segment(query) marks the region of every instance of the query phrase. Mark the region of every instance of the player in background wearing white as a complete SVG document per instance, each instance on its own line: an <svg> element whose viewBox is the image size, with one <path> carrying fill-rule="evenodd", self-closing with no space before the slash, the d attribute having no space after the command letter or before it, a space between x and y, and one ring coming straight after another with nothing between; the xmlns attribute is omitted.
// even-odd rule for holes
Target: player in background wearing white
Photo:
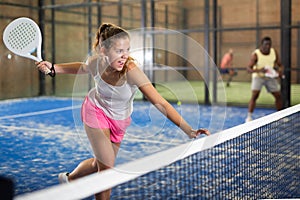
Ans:
<svg viewBox="0 0 300 200"><path fill-rule="evenodd" d="M194 130L182 117L171 104L166 101L155 89L147 77L139 68L134 58L130 57L129 53L130 49L130 37L127 31L113 24L102 24L97 31L94 45L95 55L89 58L87 64L78 62L59 64L54 65L57 74L67 74L90 73L94 79L95 84L95 88L91 89L82 105L82 119L84 124L85 130L91 144L95 158L91 158L83 161L70 173L61 173L59 176L60 182L67 182L94 173L111 168L114 166L116 156L127 127L130 125L133 102L135 92L139 89L150 102L169 119L191 138L195 138L200 134L210 135L209 131L205 129ZM49 71L52 64L46 61L44 61L37 64L39 70L43 72ZM95 199L110 199L111 189L95 195Z"/></svg>
<svg viewBox="0 0 300 200"><path fill-rule="evenodd" d="M275 99L275 105L277 110L282 110L282 103L281 94L278 81L278 77L282 79L283 68L278 53L275 49L270 46L272 46L272 42L270 37L264 37L261 42L260 48L257 49L252 53L250 61L247 67L247 71L252 74L252 81L251 85L252 95L248 107L248 113L247 117L245 121L248 122L252 120L252 116L254 109L256 105L256 101L258 98L263 85L266 87L267 91L273 95Z"/></svg>

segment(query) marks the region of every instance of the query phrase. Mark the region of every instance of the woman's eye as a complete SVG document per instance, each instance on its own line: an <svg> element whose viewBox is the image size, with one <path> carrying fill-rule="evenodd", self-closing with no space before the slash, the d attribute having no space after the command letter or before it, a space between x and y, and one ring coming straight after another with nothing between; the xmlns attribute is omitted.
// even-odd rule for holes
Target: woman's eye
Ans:
<svg viewBox="0 0 300 200"><path fill-rule="evenodd" d="M121 50L123 49L119 50L116 50L116 53L119 54L126 53L124 52L129 53L130 51L130 49L126 50Z"/></svg>

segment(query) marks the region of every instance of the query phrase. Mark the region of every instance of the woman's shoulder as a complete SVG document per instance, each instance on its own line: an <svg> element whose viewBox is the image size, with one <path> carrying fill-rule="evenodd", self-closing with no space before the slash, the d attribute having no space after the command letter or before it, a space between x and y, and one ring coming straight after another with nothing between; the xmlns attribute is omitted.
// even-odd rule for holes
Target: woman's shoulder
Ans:
<svg viewBox="0 0 300 200"><path fill-rule="evenodd" d="M97 73L97 71L102 69L105 65L105 60L103 56L97 55L93 55L88 58L86 63L89 69L93 76L94 74L94 77Z"/></svg>
<svg viewBox="0 0 300 200"><path fill-rule="evenodd" d="M127 80L129 84L135 85L139 87L146 84L151 84L150 80L148 78L141 68L140 67L140 63L139 65L138 61L131 57L127 60L126 65L127 63Z"/></svg>
<svg viewBox="0 0 300 200"><path fill-rule="evenodd" d="M139 64L137 60L132 57L128 57L128 58L125 64L126 64L127 68L127 71L129 71L139 66Z"/></svg>
<svg viewBox="0 0 300 200"><path fill-rule="evenodd" d="M92 65L98 62L98 61L100 57L99 55L92 55L88 57L86 61L87 66L88 65Z"/></svg>

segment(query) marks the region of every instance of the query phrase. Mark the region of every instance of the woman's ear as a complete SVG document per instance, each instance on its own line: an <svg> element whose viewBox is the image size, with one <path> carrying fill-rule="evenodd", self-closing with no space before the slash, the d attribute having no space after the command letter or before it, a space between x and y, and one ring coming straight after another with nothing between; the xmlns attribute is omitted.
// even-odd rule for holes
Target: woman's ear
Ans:
<svg viewBox="0 0 300 200"><path fill-rule="evenodd" d="M99 53L104 56L106 55L106 49L104 47L100 47L99 45Z"/></svg>

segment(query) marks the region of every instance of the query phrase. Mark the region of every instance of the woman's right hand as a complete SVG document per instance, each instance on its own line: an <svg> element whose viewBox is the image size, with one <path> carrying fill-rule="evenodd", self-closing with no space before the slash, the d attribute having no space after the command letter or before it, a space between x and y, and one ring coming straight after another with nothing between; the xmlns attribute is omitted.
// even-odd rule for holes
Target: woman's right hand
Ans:
<svg viewBox="0 0 300 200"><path fill-rule="evenodd" d="M196 138L198 136L202 134L204 134L208 136L211 135L210 131L206 130L208 129L201 128L197 130L191 129L192 130L188 133L186 134L188 135L190 139Z"/></svg>
<svg viewBox="0 0 300 200"><path fill-rule="evenodd" d="M51 71L52 63L51 63L47 61L42 61L40 62L36 62L36 63L38 70L45 74L47 74L51 73Z"/></svg>

